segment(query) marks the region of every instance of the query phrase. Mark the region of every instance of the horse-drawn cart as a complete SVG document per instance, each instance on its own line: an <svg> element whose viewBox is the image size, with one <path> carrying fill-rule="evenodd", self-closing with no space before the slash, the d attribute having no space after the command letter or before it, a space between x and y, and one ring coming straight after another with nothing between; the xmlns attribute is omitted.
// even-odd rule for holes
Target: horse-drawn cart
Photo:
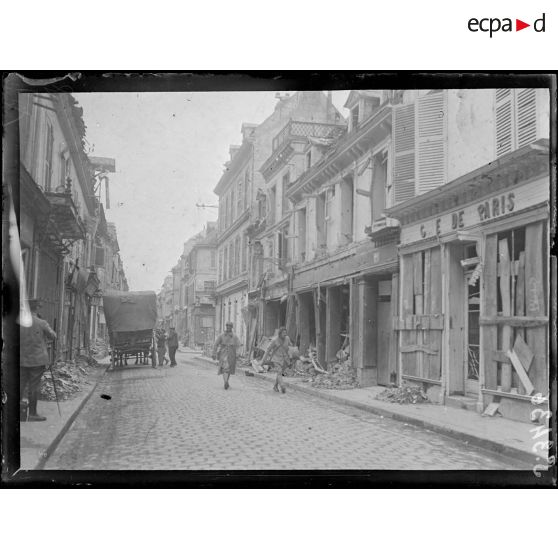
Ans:
<svg viewBox="0 0 558 558"><path fill-rule="evenodd" d="M111 369L128 364L128 359L135 359L134 364L149 364L150 359L154 365L154 354L153 331L157 318L156 294L152 291L107 291L103 297L103 303L105 318L109 335L111 362Z"/></svg>

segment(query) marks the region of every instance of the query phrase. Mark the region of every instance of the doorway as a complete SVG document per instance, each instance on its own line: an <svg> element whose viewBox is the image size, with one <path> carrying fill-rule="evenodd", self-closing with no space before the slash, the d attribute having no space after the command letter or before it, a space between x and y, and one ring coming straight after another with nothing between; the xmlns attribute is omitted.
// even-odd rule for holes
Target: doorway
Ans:
<svg viewBox="0 0 558 558"><path fill-rule="evenodd" d="M480 307L480 279L473 280L473 271L467 271L464 276L466 297L465 304L465 331L464 339L465 343L464 376L464 381L465 395L474 396L478 396L479 386L480 333L479 325Z"/></svg>

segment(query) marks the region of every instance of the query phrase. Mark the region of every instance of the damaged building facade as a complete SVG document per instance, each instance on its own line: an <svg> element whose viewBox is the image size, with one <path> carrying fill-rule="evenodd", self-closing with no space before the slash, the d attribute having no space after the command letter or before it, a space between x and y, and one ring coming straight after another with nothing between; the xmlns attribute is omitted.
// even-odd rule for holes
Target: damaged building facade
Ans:
<svg viewBox="0 0 558 558"><path fill-rule="evenodd" d="M291 310L301 353L315 347L318 363L324 368L337 361L339 350L349 356L361 386L389 384L394 372L395 350L391 318L393 311L392 289L397 293L397 234L382 214L391 193L390 167L389 163L391 140L391 99L386 91L352 91L345 105L350 112L347 131L333 138L309 137L304 149L305 171L290 187L287 193L293 207L291 223L293 273L291 293L294 297ZM372 242L367 233L374 226L378 234Z"/></svg>
<svg viewBox="0 0 558 558"><path fill-rule="evenodd" d="M325 94L317 91L302 91L280 98L273 113L259 125L245 124L241 127L242 145L230 147L230 159L225 166L225 172L214 190L219 199L218 257L217 298L217 330L222 331L226 322L232 322L236 333L242 341L242 353L249 351L257 337L257 323L262 321L262 313L258 314L261 290L259 283L266 263L272 263L279 259L269 250L265 252L261 242L253 242L255 235L267 227L267 216L276 208L271 206L266 181L260 170L273 151L273 140L290 121L312 121L316 123L339 121L341 117ZM277 193L283 185L279 184L276 188Z"/></svg>
<svg viewBox="0 0 558 558"><path fill-rule="evenodd" d="M350 113L345 131L334 126L295 134L292 121L272 141L270 156L259 169L265 187L255 190L255 221L247 228L251 240L249 284L251 319L256 328L249 349L284 324L303 354L313 350L320 367L329 368L339 357L348 358L361 387L407 383L424 388L431 401L482 412L492 403L504 417L528 421L532 393L548 394L548 342L549 98L546 89L485 89L481 90L427 90L351 91L345 106Z"/></svg>
<svg viewBox="0 0 558 558"><path fill-rule="evenodd" d="M85 127L81 109L72 94L24 93L19 95L20 139L19 232L27 294L31 298L39 298L42 304L40 312L57 333L56 356L64 360L71 359L83 352L88 352L95 332L94 326L98 321L91 311L101 286L95 265L96 236L99 223L104 219L103 207L95 189L95 169L85 151Z"/></svg>
<svg viewBox="0 0 558 558"><path fill-rule="evenodd" d="M399 338L398 370L402 379L425 388L432 400L481 412L494 402L504 417L529 421L532 393L548 394L548 364L549 128L549 98L546 90L528 89L454 90L428 93L394 108L395 170L400 169L397 180L405 180L410 190L407 198L385 212L400 223L400 285L399 314L395 322Z"/></svg>

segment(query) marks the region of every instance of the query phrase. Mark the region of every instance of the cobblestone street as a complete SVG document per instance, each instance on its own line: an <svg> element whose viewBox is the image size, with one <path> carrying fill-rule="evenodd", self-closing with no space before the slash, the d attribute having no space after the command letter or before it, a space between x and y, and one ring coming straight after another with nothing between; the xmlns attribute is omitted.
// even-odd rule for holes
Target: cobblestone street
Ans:
<svg viewBox="0 0 558 558"><path fill-rule="evenodd" d="M231 389L225 391L214 367L187 354L179 354L177 368L154 369L148 366L107 373L76 421L45 465L45 469L92 470L198 470L245 469L259 470L282 469L431 469L510 469L514 466L494 455L432 432L289 390L285 395L274 392L269 383L237 373L231 380Z"/></svg>

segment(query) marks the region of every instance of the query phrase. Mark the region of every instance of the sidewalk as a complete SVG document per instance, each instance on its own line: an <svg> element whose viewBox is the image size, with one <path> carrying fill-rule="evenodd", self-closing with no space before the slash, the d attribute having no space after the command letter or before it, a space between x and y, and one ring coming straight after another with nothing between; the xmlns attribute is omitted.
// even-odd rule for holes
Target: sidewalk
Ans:
<svg viewBox="0 0 558 558"><path fill-rule="evenodd" d="M60 402L60 417L56 401L38 401L38 412L48 419L42 422L20 422L20 470L27 470L40 469L68 430L84 405L92 394L100 379L104 374L109 363L109 357L98 361L100 366L88 375L82 389L69 399Z"/></svg>
<svg viewBox="0 0 558 558"><path fill-rule="evenodd" d="M391 418L451 437L480 448L499 453L526 463L530 466L546 463L547 453L543 450L533 451L534 442L546 440L543 436L534 439L530 430L539 425L524 423L498 417L484 417L475 412L434 404L401 405L375 399L386 387L379 386L342 390L330 390L311 387L300 377L285 377L284 381L288 388L340 404L346 405L378 415L382 418ZM238 367L239 372L249 371L256 378L273 383L275 379L275 373L256 373L252 368ZM217 365L215 361L201 355L194 358Z"/></svg>

